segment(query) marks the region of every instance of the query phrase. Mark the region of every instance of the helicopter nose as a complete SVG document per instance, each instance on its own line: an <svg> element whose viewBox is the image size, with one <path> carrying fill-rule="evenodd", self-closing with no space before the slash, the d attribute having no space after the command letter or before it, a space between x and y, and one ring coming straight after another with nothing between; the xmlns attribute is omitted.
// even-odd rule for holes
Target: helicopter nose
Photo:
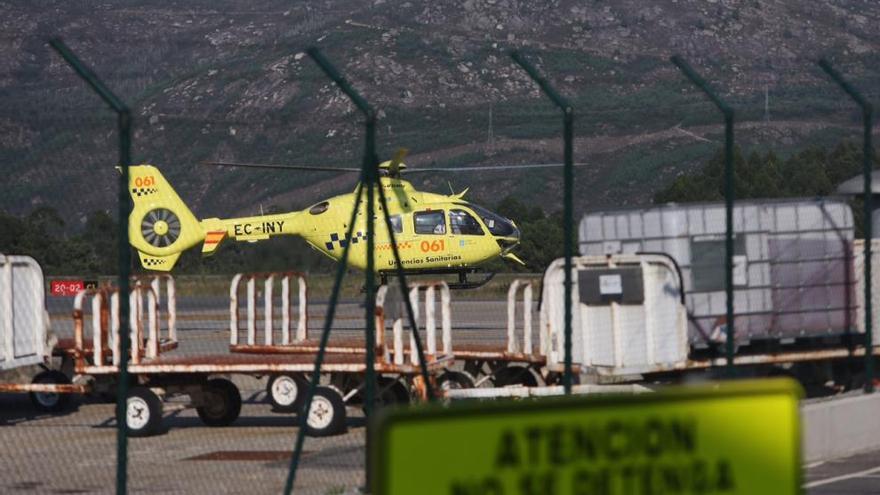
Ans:
<svg viewBox="0 0 880 495"><path fill-rule="evenodd" d="M521 237L521 232L519 228L513 220L508 220L511 226L512 226L513 232L508 236L507 237L511 239L515 242L518 243Z"/></svg>
<svg viewBox="0 0 880 495"><path fill-rule="evenodd" d="M502 250L502 254L506 254L519 244L521 236L520 230L514 225L513 231L509 234L495 239Z"/></svg>

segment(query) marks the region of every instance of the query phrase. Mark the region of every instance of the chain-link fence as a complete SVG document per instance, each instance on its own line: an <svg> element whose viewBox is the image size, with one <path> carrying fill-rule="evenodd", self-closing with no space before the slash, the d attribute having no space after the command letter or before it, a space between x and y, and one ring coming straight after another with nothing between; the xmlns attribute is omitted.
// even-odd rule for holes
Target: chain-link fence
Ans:
<svg viewBox="0 0 880 495"><path fill-rule="evenodd" d="M827 61L820 67L860 105L864 120L861 187L852 197L737 199L745 184L763 179L739 171L734 139L735 111L682 57L670 61L719 108L723 120L722 147L705 106L677 100L667 111L684 110L694 121L687 152L696 156L722 148L713 182L724 201L579 210L575 197L628 181L626 171L582 176L577 149L592 144L576 126L593 131L608 109L579 94L567 100L550 82L560 62L539 51L507 53L520 74L512 90L520 100L493 97L481 118L468 118L440 103L426 108L377 108L317 48L276 47L270 72L297 75L272 79L268 89L238 83L254 66L245 59L170 76L181 97L210 101L211 90L196 94L194 79L220 77L247 103L222 114L157 111L137 114L57 38L50 45L86 84L43 101L65 109L66 118L38 112L50 138L16 165L24 178L34 160L62 156L69 168L46 177L35 175L13 197L26 202L30 190L59 190L55 208L82 211L64 192L65 176L91 175L97 196L117 203L84 222L91 235L110 238L103 250L65 258L84 263L47 274L24 252L1 256L2 370L24 369L18 377L7 372L3 392L30 392L33 406L11 395L3 418L9 489L184 492L349 493L369 485L367 453L371 420L384 408L431 402L631 390L645 385L722 377L792 375L814 396L861 388L873 393L873 308L872 189L871 106ZM476 285L471 264L423 271L406 269L412 245L430 253L481 236L492 239L495 259L526 238L492 231L507 219L475 205L506 188L525 195L541 188L562 213L541 225L555 259L540 273L502 273L474 290L456 291L449 287ZM419 238L419 221L401 203L419 201L397 175L403 154L379 165L402 141L432 150L420 157L446 167L467 157L482 161L499 152L530 158L537 152L524 138L558 141L562 164L538 164L525 181L501 177L472 204L451 191L438 220L448 237ZM364 145L357 178L314 181L298 173L205 168L195 174L176 164L167 150L190 145L189 159L240 163L253 154L273 163L327 152L313 134L296 134L302 102L317 95L329 101L325 111L343 110L321 139L340 138L329 159L357 163L353 148ZM343 204L338 227L319 243L301 231L286 231L299 215L317 217ZM306 243L276 240L282 251L233 241L262 241L278 233L299 233L336 263L305 253ZM354 189L343 203L320 202L298 213L282 212L310 187L327 197ZM211 214L242 217L229 220L193 216L176 184ZM463 146L443 131L447 124L459 132L479 132L486 137ZM269 97L285 99L281 116L263 117ZM252 205L246 196L255 191L277 203ZM202 146L199 142L228 139L237 145ZM464 213L481 233L465 234ZM555 107L540 107L535 99L543 93ZM51 232L53 217L33 217ZM173 166L139 164L154 157ZM621 169L640 160L623 156ZM551 247L551 228L562 234ZM434 178L416 184L437 188ZM464 62L463 75L477 69Z"/></svg>

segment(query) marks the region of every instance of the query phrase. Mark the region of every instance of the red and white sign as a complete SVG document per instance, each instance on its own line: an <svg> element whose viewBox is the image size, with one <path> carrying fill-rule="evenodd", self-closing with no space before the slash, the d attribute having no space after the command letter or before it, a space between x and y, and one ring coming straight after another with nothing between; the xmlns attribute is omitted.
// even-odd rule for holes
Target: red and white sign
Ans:
<svg viewBox="0 0 880 495"><path fill-rule="evenodd" d="M50 295L63 297L64 296L75 296L78 292L88 288L91 289L96 289L98 285L96 281L72 280L52 280L50 283Z"/></svg>

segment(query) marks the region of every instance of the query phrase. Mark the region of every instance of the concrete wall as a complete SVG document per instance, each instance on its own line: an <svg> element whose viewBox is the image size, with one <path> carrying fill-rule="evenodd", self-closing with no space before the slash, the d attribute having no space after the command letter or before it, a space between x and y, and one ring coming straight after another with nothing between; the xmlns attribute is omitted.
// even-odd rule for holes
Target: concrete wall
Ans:
<svg viewBox="0 0 880 495"><path fill-rule="evenodd" d="M801 408L803 436L803 456L806 463L843 457L861 452L880 449L880 392L870 395L858 395L817 402L806 403Z"/></svg>

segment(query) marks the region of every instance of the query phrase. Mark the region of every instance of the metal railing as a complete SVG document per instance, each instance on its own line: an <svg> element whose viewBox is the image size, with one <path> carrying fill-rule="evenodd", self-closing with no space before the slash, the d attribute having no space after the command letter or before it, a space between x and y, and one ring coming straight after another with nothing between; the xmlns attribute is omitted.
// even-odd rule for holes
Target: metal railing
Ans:
<svg viewBox="0 0 880 495"><path fill-rule="evenodd" d="M418 322L421 315L419 300L419 293L424 292L424 300L425 358L429 363L450 359L454 357L451 318L451 298L448 284L442 282L419 282L410 285L409 302L413 309L415 318ZM385 353L386 359L390 359L395 365L403 365L406 361L406 354L410 355L410 364L419 365L416 337L410 332L407 348L404 344L405 321L399 310L391 323L392 338L390 349L387 344L385 333L387 315L391 312L387 302L388 286L382 286L377 290L376 317L377 339L376 344L377 350ZM437 332L436 297L437 288L440 290L440 339L441 353L437 348Z"/></svg>
<svg viewBox="0 0 880 495"><path fill-rule="evenodd" d="M420 315L419 311L418 296L420 291L424 290L426 346L425 359L429 361L435 361L443 357L451 358L453 353L452 346L450 296L449 286L444 282L421 282L411 284L409 295L410 304L413 309L414 318L418 321ZM441 301L441 323L442 355L438 355L437 351L436 318L435 304L436 294L436 289L440 289ZM412 364L418 364L417 344L416 340L417 334L410 332L410 356ZM399 327L395 326L395 353L397 349L397 340L402 337L402 332L397 332Z"/></svg>
<svg viewBox="0 0 880 495"><path fill-rule="evenodd" d="M145 359L154 359L163 352L174 348L177 343L175 325L176 313L173 289L168 292L167 307L172 308L168 310L164 338L161 332L161 318L159 297L153 287L139 281L134 284L127 298L120 298L118 288L87 289L78 292L74 298L74 354L77 373L87 374L92 367L119 366L123 363L139 364ZM122 322L126 322L132 344L125 353L121 343ZM128 299L129 314L127 318L121 318L121 299ZM90 301L90 312L84 309L86 300ZM85 323L86 319L91 322L87 330ZM122 359L122 355L128 355L129 359ZM91 364L87 357L91 353Z"/></svg>
<svg viewBox="0 0 880 495"><path fill-rule="evenodd" d="M573 132L574 110L572 106L525 58L519 51L511 52L512 59L525 70L528 75L541 89L548 98L563 112L563 135L564 157L563 180L564 185L563 204L564 234L563 238L565 267L564 282L565 299L564 334L564 361L563 384L566 395L571 393L573 382L572 356L572 307L571 303L572 285L572 259L574 255L574 239L573 200L574 177L573 164Z"/></svg>
<svg viewBox="0 0 880 495"><path fill-rule="evenodd" d="M519 353L532 354L533 350L532 335L532 325L533 285L531 281L520 279L515 279L511 284L508 290L507 299L507 352L512 353ZM517 307L516 295L522 287L522 302L523 306L522 315L522 319L523 323L522 328L522 347L516 337L516 305Z"/></svg>
<svg viewBox="0 0 880 495"><path fill-rule="evenodd" d="M864 217L863 230L865 239L873 240L872 224L873 206L873 198L874 192L872 186L873 156L872 139L873 117L873 107L856 88L849 83L839 72L835 70L827 60L821 59L817 63L834 81L860 108L862 112L863 130L862 138L863 210ZM873 344L872 310L872 283L866 283L872 280L872 242L865 242L864 251L864 315L865 349ZM866 378L864 388L865 393L874 393L874 358L871 352L865 352L864 366Z"/></svg>
<svg viewBox="0 0 880 495"><path fill-rule="evenodd" d="M229 294L230 302L230 345L236 346L240 345L239 328L241 318L239 294L242 281L246 281L246 320L247 330L246 341L248 346L257 346L257 295L256 284L258 279L263 279L263 341L266 346L275 345L274 332L274 317L275 313L274 298L274 286L276 281L280 279L281 285L281 345L288 345L292 343L305 341L308 337L308 286L304 273L288 271L290 272L255 273L240 273L235 275L230 284ZM296 302L297 312L295 333L291 341L292 320L291 313L291 279L297 282L297 298Z"/></svg>
<svg viewBox="0 0 880 495"><path fill-rule="evenodd" d="M362 198L366 198L366 232L365 311L366 326L365 333L366 364L365 413L369 416L374 412L376 376L373 365L375 348L375 239L375 217L376 199L388 233L396 266L396 275L399 280L401 295L404 299L421 371L421 383L430 401L435 399L422 344L418 335L418 328L414 311L407 296L408 286L393 228L384 189L381 184L378 167L379 162L375 150L376 112L339 72L333 64L315 47L310 47L306 52L323 72L345 94L364 116L365 142L360 179L357 189L345 239L351 239ZM314 368L304 402L304 411L309 411L319 379L338 300L341 283L346 271L352 243L346 243L337 270ZM300 414L299 427L284 488L284 494L290 494L293 490L305 438L307 414ZM364 471L369 474L369 466Z"/></svg>

